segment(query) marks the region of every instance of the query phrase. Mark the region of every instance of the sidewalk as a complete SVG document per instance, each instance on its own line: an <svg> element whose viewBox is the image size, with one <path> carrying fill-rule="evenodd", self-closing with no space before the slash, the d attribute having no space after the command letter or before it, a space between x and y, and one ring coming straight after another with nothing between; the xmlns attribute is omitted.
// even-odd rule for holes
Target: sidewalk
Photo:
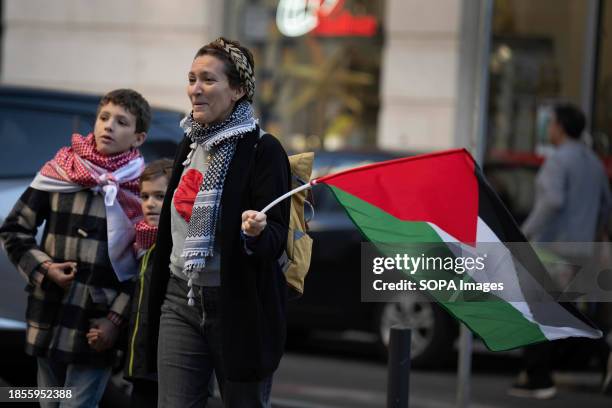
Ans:
<svg viewBox="0 0 612 408"><path fill-rule="evenodd" d="M320 405L322 404L316 404L294 400L280 399L276 398L272 398L272 408L333 408L335 407ZM223 408L223 405L219 397L215 397L208 401L207 407L212 408Z"/></svg>

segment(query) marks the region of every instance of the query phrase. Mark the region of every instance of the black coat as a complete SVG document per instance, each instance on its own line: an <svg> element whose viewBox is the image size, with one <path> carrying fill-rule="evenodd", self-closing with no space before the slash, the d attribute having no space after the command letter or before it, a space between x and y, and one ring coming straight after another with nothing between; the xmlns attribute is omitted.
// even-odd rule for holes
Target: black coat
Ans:
<svg viewBox="0 0 612 408"><path fill-rule="evenodd" d="M124 375L127 380L157 380L157 376L156 372L148 367L149 360L146 355L149 333L147 332L148 320L146 309L148 307L151 275L151 271L153 264L152 260L155 253L155 246L151 246L140 260L139 265L139 273L135 280L134 291L132 295L131 311L128 328L125 348Z"/></svg>
<svg viewBox="0 0 612 408"><path fill-rule="evenodd" d="M228 379L234 381L258 381L272 374L278 366L283 353L286 334L286 304L287 296L286 281L277 261L286 245L290 212L290 200L285 200L267 212L267 226L251 248L254 254L246 255L240 233L241 215L244 210L260 210L274 199L288 191L290 187L290 169L287 156L277 139L269 134L259 138L259 127L240 139L226 176L221 201L220 233L217 238L220 244L221 310L223 333L223 363ZM151 289L149 301L150 342L147 353L153 368L155 363L160 311L170 274L169 267L172 242L170 227L170 207L172 198L183 171L183 163L189 151L190 140L186 137L179 146L160 218L155 257L151 277Z"/></svg>

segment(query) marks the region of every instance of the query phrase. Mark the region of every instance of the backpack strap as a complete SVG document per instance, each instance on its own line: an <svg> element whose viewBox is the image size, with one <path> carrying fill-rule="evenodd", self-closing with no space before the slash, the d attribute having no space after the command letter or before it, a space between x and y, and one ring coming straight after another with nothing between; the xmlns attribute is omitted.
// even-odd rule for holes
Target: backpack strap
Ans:
<svg viewBox="0 0 612 408"><path fill-rule="evenodd" d="M281 256L277 259L277 261L283 273L285 272L289 265L289 260L287 252L287 251L286 247L282 252ZM254 145L254 152L258 151L257 150L259 141L267 134L260 126L259 129L259 133L258 138L255 144ZM293 177L293 174L290 175Z"/></svg>

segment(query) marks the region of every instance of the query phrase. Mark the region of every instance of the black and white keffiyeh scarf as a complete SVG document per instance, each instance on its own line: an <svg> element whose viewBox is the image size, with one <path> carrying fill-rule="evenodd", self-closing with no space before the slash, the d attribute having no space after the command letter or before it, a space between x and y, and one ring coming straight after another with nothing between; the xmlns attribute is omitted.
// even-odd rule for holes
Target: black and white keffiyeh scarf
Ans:
<svg viewBox="0 0 612 408"><path fill-rule="evenodd" d="M183 271L187 277L190 290L188 296L189 306L194 304L194 294L191 288L194 278L204 269L207 257L211 257L213 253L216 227L218 219L220 203L226 174L236 149L237 143L242 136L256 128L257 122L253 115L253 110L250 103L243 101L237 105L230 117L223 122L215 125L205 127L196 122L191 115L184 118L180 125L192 141L192 149L185 164L189 163L195 149L200 145L208 152L208 165L203 177L203 181L195 199L184 245L182 255L184 262L184 267Z"/></svg>

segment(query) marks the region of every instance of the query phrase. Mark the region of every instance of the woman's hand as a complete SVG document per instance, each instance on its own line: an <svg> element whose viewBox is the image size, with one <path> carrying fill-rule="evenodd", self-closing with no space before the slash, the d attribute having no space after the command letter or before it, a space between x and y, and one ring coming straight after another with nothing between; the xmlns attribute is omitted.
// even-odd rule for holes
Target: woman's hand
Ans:
<svg viewBox="0 0 612 408"><path fill-rule="evenodd" d="M254 237L259 236L266 226L267 224L267 214L252 210L247 210L242 213L242 223L241 228L244 234L248 236Z"/></svg>

